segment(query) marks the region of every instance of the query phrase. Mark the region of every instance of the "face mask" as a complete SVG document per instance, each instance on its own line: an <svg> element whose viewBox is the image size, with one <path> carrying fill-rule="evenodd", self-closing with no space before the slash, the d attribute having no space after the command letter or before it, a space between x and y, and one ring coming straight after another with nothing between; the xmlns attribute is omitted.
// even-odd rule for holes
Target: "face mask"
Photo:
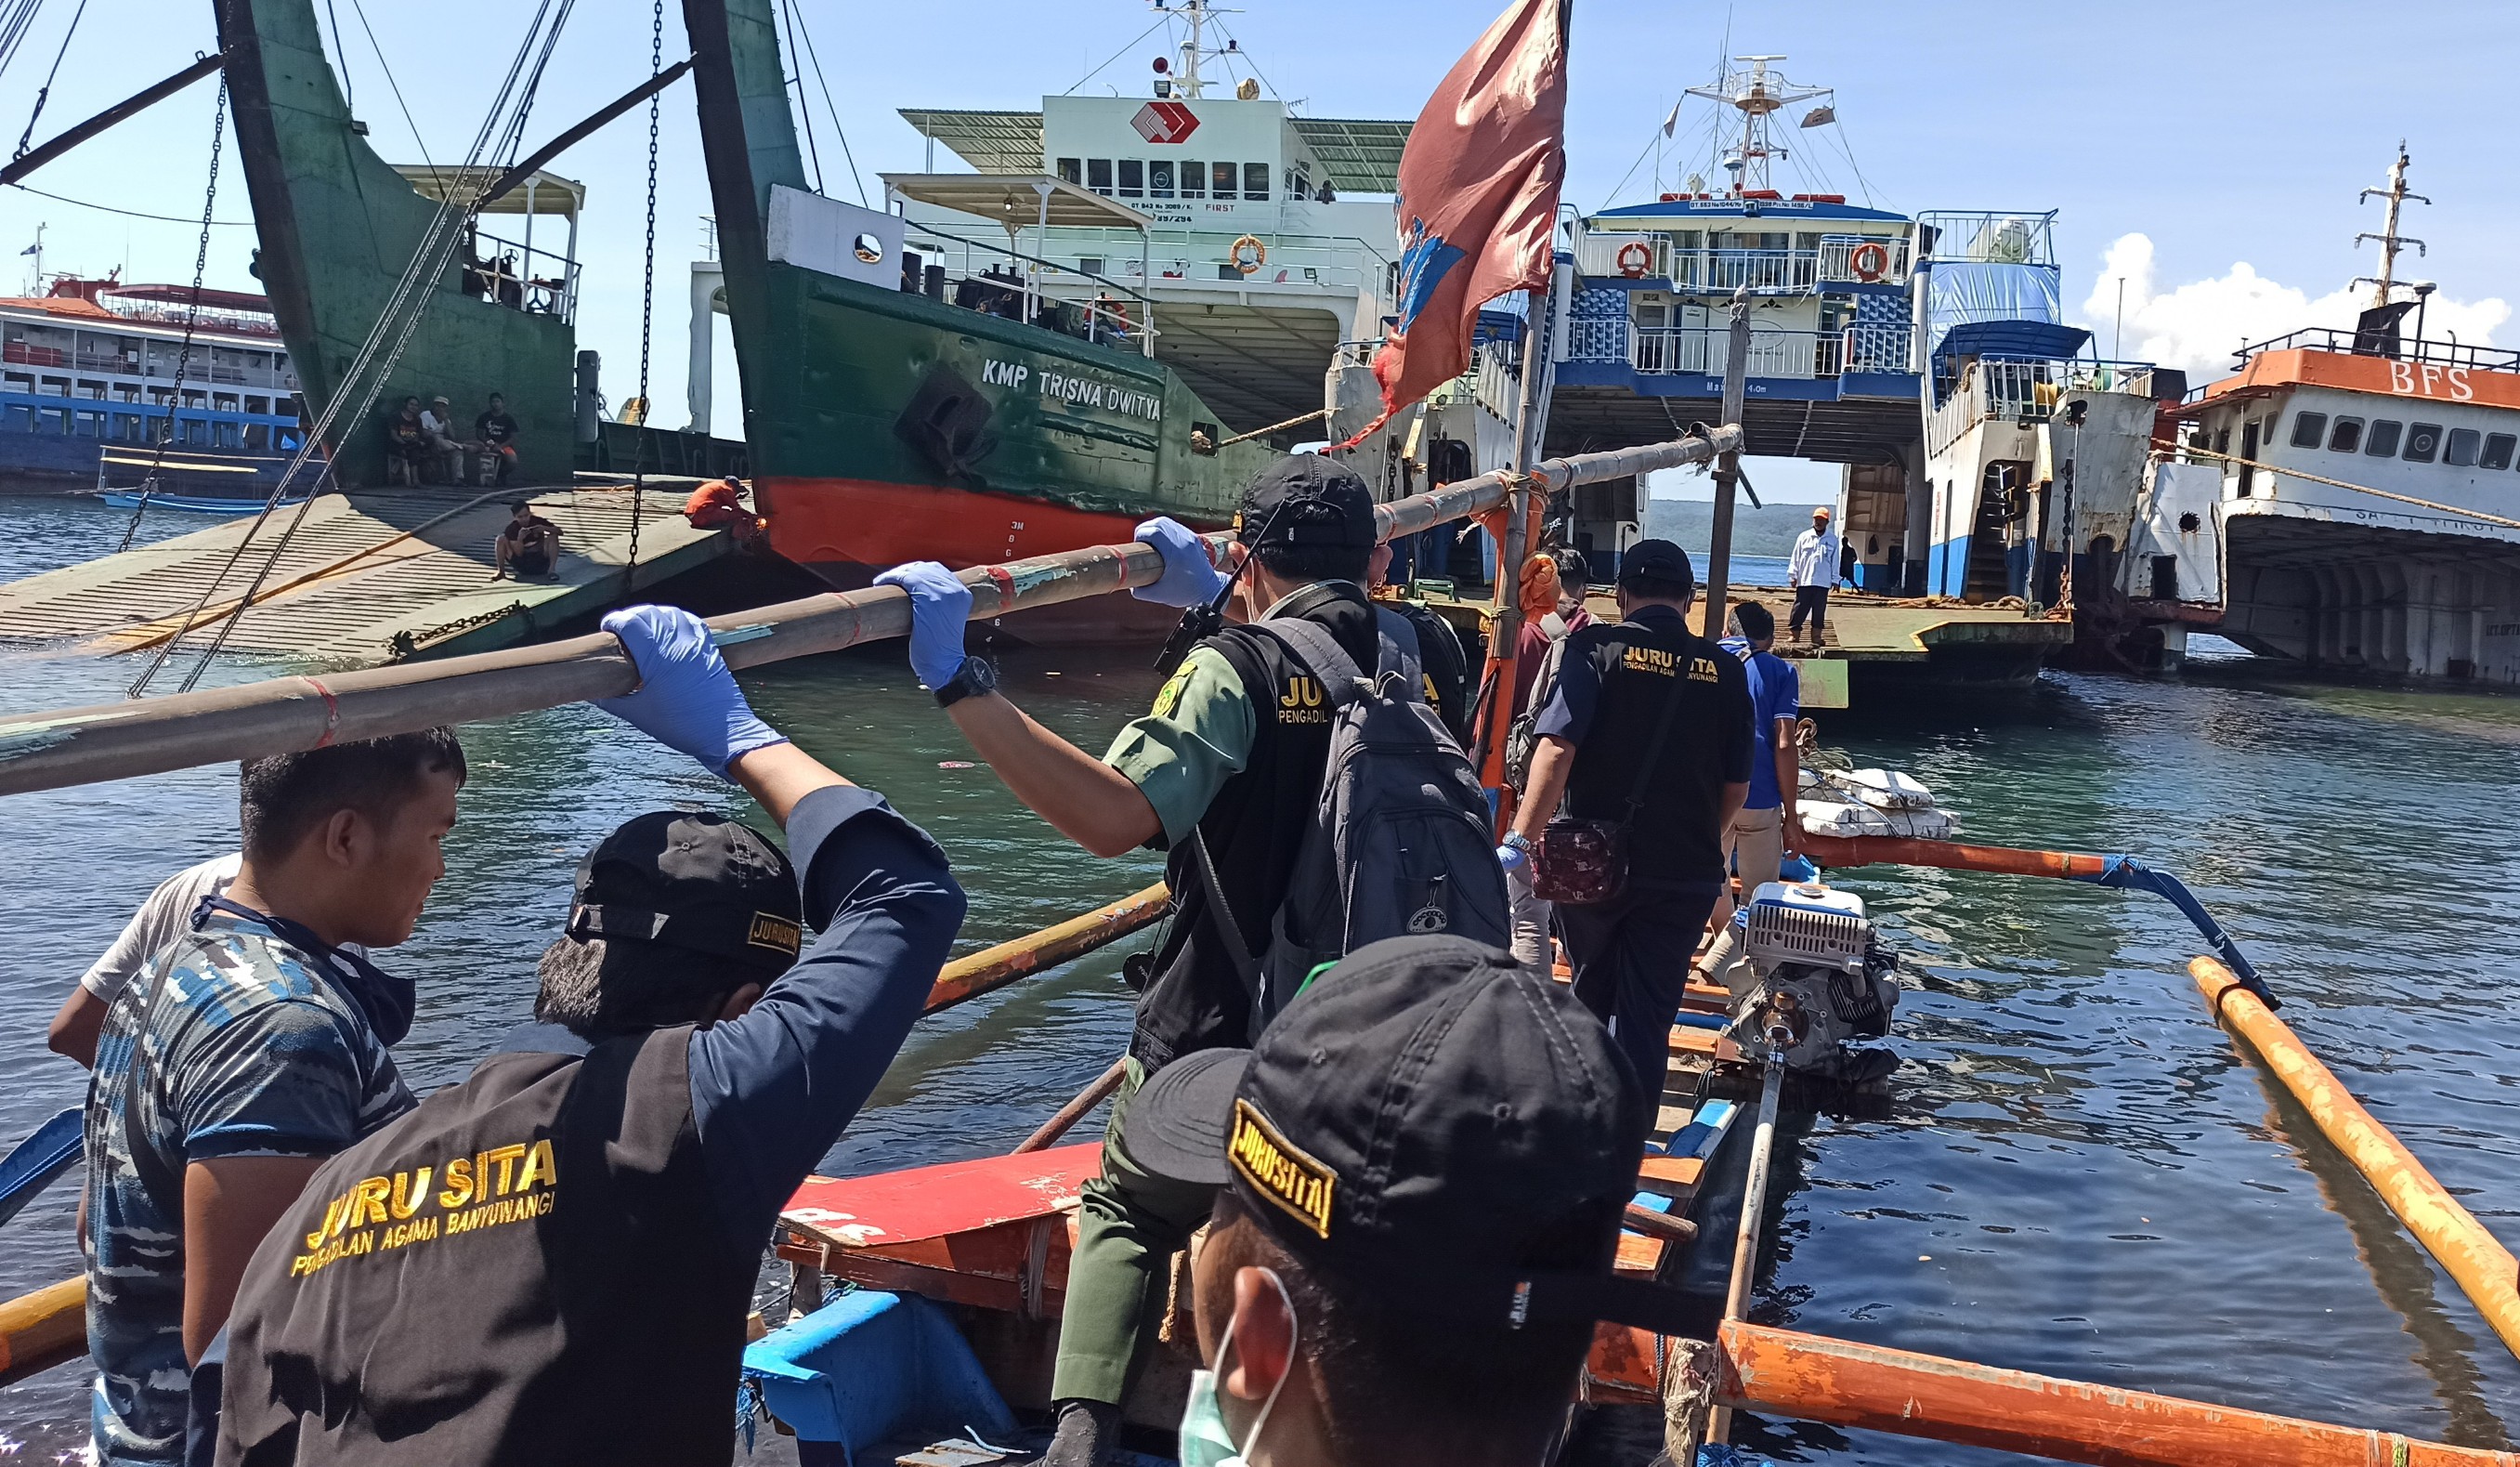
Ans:
<svg viewBox="0 0 2520 1467"><path fill-rule="evenodd" d="M1247 1452L1254 1448L1286 1380L1283 1374L1273 1389L1253 1424L1249 1439L1238 1449L1222 1413L1216 1371L1201 1369L1193 1372L1179 1432L1178 1454L1181 1467L1247 1467ZM1260 1269L1283 1301L1290 1322L1295 1318L1289 1294L1274 1270ZM1219 1345L1217 1360L1221 1367L1232 1343L1237 1320L1230 1321ZM1290 1356L1295 1341L1289 1340Z"/></svg>

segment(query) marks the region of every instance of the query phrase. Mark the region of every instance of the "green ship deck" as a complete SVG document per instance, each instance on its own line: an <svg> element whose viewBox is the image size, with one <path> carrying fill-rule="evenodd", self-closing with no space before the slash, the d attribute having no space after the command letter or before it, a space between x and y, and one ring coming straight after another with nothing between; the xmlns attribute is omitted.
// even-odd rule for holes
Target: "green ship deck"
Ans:
<svg viewBox="0 0 2520 1467"><path fill-rule="evenodd" d="M255 605L236 622L226 651L338 668L496 649L536 638L623 599L632 586L649 587L734 551L725 531L694 529L679 514L691 482L652 483L640 504L636 573L629 569L633 491L625 486L516 487L477 493L456 490L361 491L319 498L268 575ZM105 654L151 649L181 625L187 613L213 587L202 620L176 655L209 644L215 616L235 603L293 510L283 510L222 576L251 521L227 522L151 545L0 585L0 642L68 642ZM491 580L494 540L516 497L527 498L561 531L561 561L550 578Z"/></svg>

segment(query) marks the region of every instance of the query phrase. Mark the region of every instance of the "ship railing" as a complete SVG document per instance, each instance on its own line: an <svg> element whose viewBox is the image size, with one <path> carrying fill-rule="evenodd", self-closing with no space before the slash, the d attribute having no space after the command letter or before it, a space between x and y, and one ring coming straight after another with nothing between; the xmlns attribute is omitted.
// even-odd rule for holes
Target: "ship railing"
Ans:
<svg viewBox="0 0 2520 1467"><path fill-rule="evenodd" d="M1917 228L1932 231L1931 257L1939 262L2020 264L2053 268L2056 263L2052 236L2054 211L1930 211L1917 215Z"/></svg>
<svg viewBox="0 0 2520 1467"><path fill-rule="evenodd" d="M905 239L904 255L918 255L918 291L931 298L1011 320L1021 320L1028 300L1034 312L1032 324L1099 344L1151 356L1160 331L1154 322L1154 298L1123 281L1078 273L1054 261L1011 248L973 240L912 220ZM904 287L912 285L906 257Z"/></svg>
<svg viewBox="0 0 2520 1467"><path fill-rule="evenodd" d="M579 265L565 254L476 231L471 240L472 261L461 266L460 287L468 297L534 314L549 314L573 323L579 289Z"/></svg>
<svg viewBox="0 0 2520 1467"><path fill-rule="evenodd" d="M1807 294L1822 285L1902 283L1909 277L1910 250L1907 239L1852 236L1825 237L1817 250L1736 249L1685 245L1665 231L1585 232L1578 235L1574 251L1581 275L1668 282L1674 291L1724 294L1745 288L1757 294ZM1878 246L1883 256L1876 271L1868 276L1857 270L1857 253L1869 246ZM1874 263L1868 255L1861 262L1869 270Z"/></svg>
<svg viewBox="0 0 2520 1467"><path fill-rule="evenodd" d="M1913 359L1913 329L1906 323L1862 323L1842 329L1839 364L1840 373L1912 373L1916 370Z"/></svg>
<svg viewBox="0 0 2520 1467"><path fill-rule="evenodd" d="M1912 373L1912 329L1904 324L1865 324L1828 332L1754 330L1747 371L1753 376L1830 379L1847 373ZM1643 375L1686 373L1721 374L1729 354L1729 328L1720 326L1642 330L1623 317L1570 319L1567 361L1621 362Z"/></svg>
<svg viewBox="0 0 2520 1467"><path fill-rule="evenodd" d="M1475 381L1474 396L1479 405L1505 423L1511 424L1518 420L1520 396L1520 374L1514 362L1519 351L1500 342L1481 343L1475 353L1473 372Z"/></svg>
<svg viewBox="0 0 2520 1467"><path fill-rule="evenodd" d="M2455 368L2511 372L2520 371L2520 349L2467 344L2452 342L2402 339L2391 333L2359 333L2349 328L2312 327L2238 347L2234 353L2234 370L2244 367L2257 354L2275 350L2305 349L2376 356ZM2188 395L2202 395L2202 386Z"/></svg>
<svg viewBox="0 0 2520 1467"><path fill-rule="evenodd" d="M1150 283L1156 288L1192 285L1283 286L1343 289L1380 289L1391 258L1390 251L1355 237L1272 232L1251 234L1264 248L1265 255L1247 275L1232 255L1230 243L1210 233L1154 230L1142 241L1135 230L1060 227L1042 248L1055 252L1057 269L1075 276Z"/></svg>
<svg viewBox="0 0 2520 1467"><path fill-rule="evenodd" d="M133 298L103 292L96 302L117 317L182 328L190 316L197 326L243 335L276 337L280 334L275 319L268 313L206 305L192 307L186 303Z"/></svg>
<svg viewBox="0 0 2520 1467"><path fill-rule="evenodd" d="M2151 363L2084 358L2076 359L2027 358L1988 355L1970 362L1961 381L1950 389L1934 414L1928 436L1930 451L1939 453L1978 422L2006 421L2025 426L2050 421L2060 403L2073 395L2113 392L2144 397L2153 395L2154 367Z"/></svg>

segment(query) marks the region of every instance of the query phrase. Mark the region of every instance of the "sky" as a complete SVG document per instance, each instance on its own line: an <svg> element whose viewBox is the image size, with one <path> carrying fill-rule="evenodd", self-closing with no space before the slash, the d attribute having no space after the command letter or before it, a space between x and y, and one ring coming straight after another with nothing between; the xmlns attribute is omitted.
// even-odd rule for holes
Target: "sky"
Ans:
<svg viewBox="0 0 2520 1467"><path fill-rule="evenodd" d="M1780 53L1792 81L1834 88L1837 126L1792 133L1778 188L1840 193L1892 209L2054 209L2066 305L2108 354L2154 359L2210 379L2240 342L2352 319L2350 281L2377 263L2353 238L2380 221L2357 191L2381 184L2402 137L2413 156L2407 232L2427 248L2401 269L2437 282L2428 330L2473 344L2519 344L2520 214L2500 105L2520 68L2520 8L2479 0L2210 5L2126 0L2104 9L1912 0L1897 5L1783 0L1756 6L1576 0L1572 25L1566 200L1586 209L1644 200L1705 166L1710 103L1689 100L1658 160L1653 143L1682 89L1710 80L1720 54ZM893 111L899 107L1029 108L1109 63L1080 89L1143 94L1163 36L1146 0L968 0L948 8L793 0L823 69L803 67L826 193L857 199L840 137L876 199L878 171L920 169L925 144ZM42 225L45 268L188 283L200 231L216 84L207 80L45 167L26 183L54 195L169 219L136 218L0 188L0 252L25 249ZM460 158L540 0L305 0L340 24L354 108L388 160ZM1222 20L1272 94L1313 116L1409 116L1492 17L1489 0L1251 0ZM93 0L64 51L73 0L49 0L0 77L0 132L22 130L56 54L61 66L33 133L39 141L211 47L212 0ZM622 119L551 165L589 186L579 344L603 352L606 390L615 402L637 390L647 138L643 112ZM684 423L688 262L701 255L707 198L687 82L662 99L652 393L660 425ZM650 18L643 7L590 0L564 31L526 136L539 143L650 74ZM231 158L221 172L205 283L254 290L246 190ZM1831 498L1835 468L1759 460L1751 475L1768 499ZM720 358L718 429L735 423L731 364ZM683 55L679 4L665 6L665 57ZM1704 494L1704 480L1682 479L1655 491Z"/></svg>

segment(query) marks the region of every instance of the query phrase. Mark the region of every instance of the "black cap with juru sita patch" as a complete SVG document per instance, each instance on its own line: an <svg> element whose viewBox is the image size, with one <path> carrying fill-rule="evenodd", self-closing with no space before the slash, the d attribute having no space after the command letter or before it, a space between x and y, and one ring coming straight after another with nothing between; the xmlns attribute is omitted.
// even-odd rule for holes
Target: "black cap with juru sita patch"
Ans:
<svg viewBox="0 0 2520 1467"><path fill-rule="evenodd" d="M1318 454L1290 454L1260 473L1245 491L1237 529L1245 544L1257 549L1260 544L1371 549L1378 540L1372 496L1365 481L1345 464Z"/></svg>
<svg viewBox="0 0 2520 1467"><path fill-rule="evenodd" d="M658 811L629 820L599 844L580 865L567 932L572 938L650 942L735 961L775 974L792 965L801 950L801 899L795 874L784 851L744 824L705 812Z"/></svg>
<svg viewBox="0 0 2520 1467"><path fill-rule="evenodd" d="M1533 1320L1613 1320L1676 1334L1695 1319L1684 1295L1612 1272L1621 1215L1635 1190L1644 1099L1600 1025L1566 989L1502 952L1457 937L1408 937L1367 945L1313 979L1249 1051L1216 1051L1177 1060L1150 1078L1129 1105L1122 1144L1139 1165L1182 1179L1230 1185L1261 1227L1297 1258L1339 1280L1429 1316L1515 1327Z"/></svg>

